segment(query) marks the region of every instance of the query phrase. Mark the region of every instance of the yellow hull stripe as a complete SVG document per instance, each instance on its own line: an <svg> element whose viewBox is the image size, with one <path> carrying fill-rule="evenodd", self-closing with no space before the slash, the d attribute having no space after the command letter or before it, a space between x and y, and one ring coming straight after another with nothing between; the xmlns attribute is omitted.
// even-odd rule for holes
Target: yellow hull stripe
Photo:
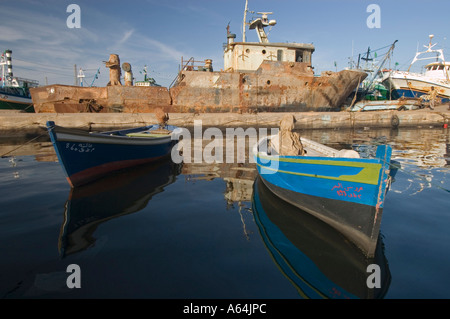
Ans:
<svg viewBox="0 0 450 319"><path fill-rule="evenodd" d="M281 170L269 167L256 163L259 166L265 169L282 173L294 175L328 179L368 184L377 185L379 177L380 171L382 165L379 163L366 163L346 161L337 161L315 160L306 159L286 158L277 158L266 156L260 156L258 153L258 157L262 159L274 161L295 163L304 164L338 166L359 167L363 168L357 175L342 175L338 177L301 173L289 171Z"/></svg>

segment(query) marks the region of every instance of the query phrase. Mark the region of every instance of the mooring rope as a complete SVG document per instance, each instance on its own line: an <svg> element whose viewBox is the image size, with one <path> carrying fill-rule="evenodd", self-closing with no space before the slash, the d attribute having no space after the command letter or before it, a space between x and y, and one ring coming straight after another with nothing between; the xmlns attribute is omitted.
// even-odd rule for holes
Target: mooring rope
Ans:
<svg viewBox="0 0 450 319"><path fill-rule="evenodd" d="M48 134L48 132L46 128L45 131L43 133L36 136L27 141L15 148L5 153L0 155L1 159L2 158L15 151L32 142ZM73 128L78 128L87 127L90 129L93 123L89 122L91 123L80 125ZM29 125L25 125L21 127L19 127L19 129L27 127L29 127Z"/></svg>
<svg viewBox="0 0 450 319"><path fill-rule="evenodd" d="M39 135L31 139L17 147L12 150L9 151L1 155L0 156L2 158L11 153L32 142L33 141L47 134L47 132L44 133Z"/></svg>

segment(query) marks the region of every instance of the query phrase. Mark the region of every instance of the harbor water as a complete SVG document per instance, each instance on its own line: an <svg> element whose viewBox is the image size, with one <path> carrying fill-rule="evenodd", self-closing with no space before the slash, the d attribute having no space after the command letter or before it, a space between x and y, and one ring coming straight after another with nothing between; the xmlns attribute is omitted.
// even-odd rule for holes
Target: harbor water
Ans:
<svg viewBox="0 0 450 319"><path fill-rule="evenodd" d="M342 238L342 245L327 245L336 234L309 227L292 231L312 235L291 239L297 250L293 256L282 255L288 267L284 267L274 253L277 243L268 240L270 228L262 215L281 217L282 213L293 210L261 190L262 185L255 187L257 176L253 163L189 163L175 166L170 160L111 174L100 181L71 190L47 136L26 144L27 139L0 140L0 243L2 254L0 261L0 296L5 299L64 298L225 299L271 299L336 298L359 295L357 291L368 291L366 267L359 267L362 278L355 278L348 272L356 267L345 247L349 244ZM299 132L303 136L336 148L352 148L388 143L393 146L393 159L401 165L387 194L382 217L380 241L382 260L387 279L382 282L382 292L378 297L388 299L450 299L450 231L450 134L447 128L423 128L414 129L311 130ZM316 275L336 286L334 293L311 294L309 290L319 291L309 267L319 270ZM80 287L69 288L70 265L78 266ZM281 221L273 229L281 234L284 230ZM310 225L304 220L296 220L289 224ZM298 219L305 218L303 212L298 211ZM350 283L360 286L352 290ZM300 257L305 259L299 263L294 262ZM283 238L293 238L284 233ZM294 280L289 271L299 280Z"/></svg>

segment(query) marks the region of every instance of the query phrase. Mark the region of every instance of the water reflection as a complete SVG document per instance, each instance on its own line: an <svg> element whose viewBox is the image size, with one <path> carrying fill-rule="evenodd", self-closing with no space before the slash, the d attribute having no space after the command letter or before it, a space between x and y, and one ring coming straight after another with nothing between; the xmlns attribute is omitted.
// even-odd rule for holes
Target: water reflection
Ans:
<svg viewBox="0 0 450 319"><path fill-rule="evenodd" d="M163 191L165 187L171 184L176 180L176 176L180 174L181 166L174 164L171 159L161 161L116 172L95 182L80 187L72 188L65 206L64 218L59 237L58 246L61 258L84 250L93 245L96 240L93 235L98 226L105 221L142 210L155 195Z"/></svg>
<svg viewBox="0 0 450 319"><path fill-rule="evenodd" d="M253 208L254 216L259 228L261 236L272 258L281 271L297 289L300 295L305 298L384 298L392 280L385 254L381 236L380 236L374 258L367 259L364 254L335 230L319 220L278 198L266 188L261 179L257 178L254 184L253 199ZM367 282L368 276L373 273L367 271L367 266L376 263L380 268L380 288L369 288Z"/></svg>
<svg viewBox="0 0 450 319"><path fill-rule="evenodd" d="M243 202L250 202L252 194L252 186L256 176L257 172L255 164L247 163L215 163L209 164L203 163L199 164L193 163L183 163L182 174L184 175L187 182L194 182L199 180L210 181L219 178L225 181L226 185L224 191L224 197L227 202L227 207L232 208L235 204L239 205Z"/></svg>

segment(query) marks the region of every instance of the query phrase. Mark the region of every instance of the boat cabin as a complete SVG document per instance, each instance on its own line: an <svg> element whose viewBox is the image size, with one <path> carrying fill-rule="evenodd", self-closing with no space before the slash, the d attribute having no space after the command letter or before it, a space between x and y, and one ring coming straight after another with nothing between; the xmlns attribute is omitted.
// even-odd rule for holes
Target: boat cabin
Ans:
<svg viewBox="0 0 450 319"><path fill-rule="evenodd" d="M227 43L224 49L224 71L247 72L256 71L263 61L296 62L301 62L306 63L311 67L311 56L315 49L312 44L296 43L270 43L264 28L268 26L275 26L276 20L269 20L268 16L272 12L257 12L263 16L248 23L250 30L255 29L260 42L246 42L244 33L242 42L235 42L236 35L228 32L227 37Z"/></svg>
<svg viewBox="0 0 450 319"><path fill-rule="evenodd" d="M256 71L263 61L298 62L303 62L311 65L311 56L315 49L312 44L288 43L234 42L235 34L229 34L227 45L224 52L224 71L234 71L241 72Z"/></svg>
<svg viewBox="0 0 450 319"><path fill-rule="evenodd" d="M439 62L435 62L429 64L425 66L425 75L434 78L442 79L444 80L448 80L450 72L450 63Z"/></svg>

